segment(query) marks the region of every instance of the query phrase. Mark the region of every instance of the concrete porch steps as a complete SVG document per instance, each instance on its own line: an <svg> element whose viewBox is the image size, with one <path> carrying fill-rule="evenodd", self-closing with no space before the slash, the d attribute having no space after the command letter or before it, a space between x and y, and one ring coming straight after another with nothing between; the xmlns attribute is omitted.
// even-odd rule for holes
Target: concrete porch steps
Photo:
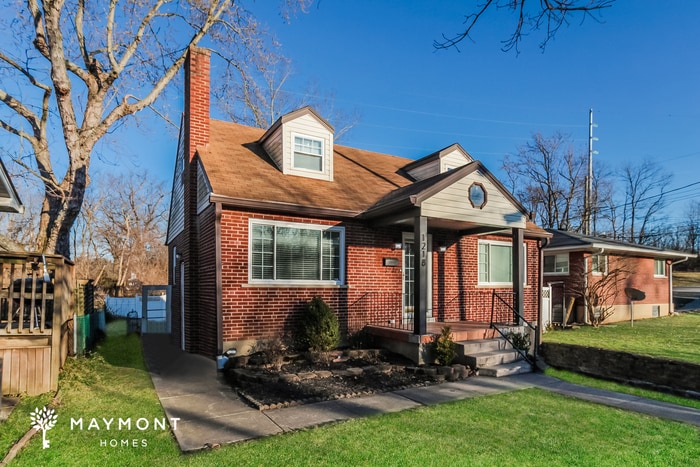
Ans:
<svg viewBox="0 0 700 467"><path fill-rule="evenodd" d="M457 359L462 363L479 370L479 375L498 377L531 372L532 368L511 345L508 341L503 338L472 340L456 342L458 355Z"/></svg>
<svg viewBox="0 0 700 467"><path fill-rule="evenodd" d="M484 367L479 369L479 376L486 376L499 378L500 377L509 376L527 373L532 373L532 366L526 361L522 359L518 361L489 367Z"/></svg>

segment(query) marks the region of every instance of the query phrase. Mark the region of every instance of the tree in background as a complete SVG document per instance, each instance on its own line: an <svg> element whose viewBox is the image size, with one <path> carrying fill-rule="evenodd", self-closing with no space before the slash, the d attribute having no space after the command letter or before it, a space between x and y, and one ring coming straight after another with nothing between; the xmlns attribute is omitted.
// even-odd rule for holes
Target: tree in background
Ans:
<svg viewBox="0 0 700 467"><path fill-rule="evenodd" d="M166 190L163 183L156 182L145 173L119 175L106 174L88 192L82 212L74 230L74 240L76 255L76 273L79 278L92 278L102 289L118 291L124 288L133 275L143 284L167 284L167 248L164 244L168 208Z"/></svg>
<svg viewBox="0 0 700 467"><path fill-rule="evenodd" d="M547 138L540 133L535 133L532 140L519 148L517 155L513 156L507 155L504 159L502 167L510 179L512 191L536 217L538 223L545 228L579 231L581 223L581 219L584 183L586 172L586 162L583 156L575 154L570 137L559 132Z"/></svg>
<svg viewBox="0 0 700 467"><path fill-rule="evenodd" d="M40 179L43 185L43 202L35 248L42 252L61 254L70 257L70 232L80 213L90 181L89 169L94 148L100 140L123 125L134 114L152 106L176 76L184 63L188 47L202 44L206 37L225 56L229 63L243 70L258 57L271 55L255 20L245 8L230 0L208 0L193 2L168 2L164 0L93 2L63 0L42 2L28 0L26 4L14 3L0 18L0 26L11 38L0 47L0 127L32 148L30 154L15 153L13 160ZM306 0L287 0L285 7L305 6ZM60 145L51 139L60 131L63 139Z"/></svg>
<svg viewBox="0 0 700 467"><path fill-rule="evenodd" d="M539 46L543 51L547 44L556 34L562 26L568 26L573 18L581 22L587 18L598 21L603 10L612 6L615 0L481 0L465 18L463 31L451 36L443 35L442 39L434 42L434 47L438 49L455 48L465 39L472 39L472 32L480 21L490 13L509 13L513 16L515 25L509 38L503 41L503 50L508 51L512 49L518 50L518 46L524 37L534 32L542 31L544 36Z"/></svg>
<svg viewBox="0 0 700 467"><path fill-rule="evenodd" d="M620 178L623 185L625 196L621 214L621 239L629 242L643 244L653 243L653 235L650 229L661 214L665 206L665 190L669 183L671 175L663 170L660 165L651 160L645 160L637 164L628 163L622 169Z"/></svg>

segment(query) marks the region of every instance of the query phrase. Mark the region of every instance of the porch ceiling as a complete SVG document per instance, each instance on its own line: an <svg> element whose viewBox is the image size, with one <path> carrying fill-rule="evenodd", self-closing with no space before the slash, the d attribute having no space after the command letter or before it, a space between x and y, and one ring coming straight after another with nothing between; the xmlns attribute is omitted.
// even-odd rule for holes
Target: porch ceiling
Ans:
<svg viewBox="0 0 700 467"><path fill-rule="evenodd" d="M465 235L494 233L507 230L502 226L486 225L471 221L466 221L443 218L438 218L428 217L428 230L447 230L460 232ZM372 225L377 227L397 225L404 225L408 227L413 228L415 217L420 214L418 210L413 210L407 213L404 213L383 217L372 222Z"/></svg>

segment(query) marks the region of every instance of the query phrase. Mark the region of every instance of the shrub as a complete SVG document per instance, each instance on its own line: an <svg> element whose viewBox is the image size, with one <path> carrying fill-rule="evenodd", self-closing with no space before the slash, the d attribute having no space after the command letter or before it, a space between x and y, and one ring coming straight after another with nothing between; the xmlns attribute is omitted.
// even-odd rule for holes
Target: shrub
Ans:
<svg viewBox="0 0 700 467"><path fill-rule="evenodd" d="M316 352L324 352L333 349L338 345L340 338L340 332L338 320L333 311L319 296L315 296L308 304L301 318L301 325L299 331L298 342L301 349Z"/></svg>
<svg viewBox="0 0 700 467"><path fill-rule="evenodd" d="M450 365L457 355L456 345L451 335L451 326L443 326L441 334L435 341L435 348L436 358L440 365L445 366Z"/></svg>
<svg viewBox="0 0 700 467"><path fill-rule="evenodd" d="M530 341L530 337L529 333L513 332L512 331L508 333L508 339L512 344L514 348L524 351L527 353L531 345Z"/></svg>
<svg viewBox="0 0 700 467"><path fill-rule="evenodd" d="M252 347L253 352L258 352L264 356L265 363L274 369L279 371L284 362L284 358L287 352L288 347L284 339L278 337L259 341Z"/></svg>

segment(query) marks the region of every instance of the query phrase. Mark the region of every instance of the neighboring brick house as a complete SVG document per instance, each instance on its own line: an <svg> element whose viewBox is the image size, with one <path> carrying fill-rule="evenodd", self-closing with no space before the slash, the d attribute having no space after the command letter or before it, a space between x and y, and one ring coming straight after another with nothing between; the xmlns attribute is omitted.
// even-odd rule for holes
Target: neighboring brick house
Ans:
<svg viewBox="0 0 700 467"><path fill-rule="evenodd" d="M570 299L575 299L567 324L574 322L587 323L591 321L589 314L585 312L583 293L587 288L591 296L595 294L599 299L594 310L595 316L602 311L610 315L603 322L615 322L656 317L669 315L673 310L672 273L673 265L698 255L694 254L634 244L603 238L556 230L548 230L553 235L544 248L543 279L544 286L552 286L552 309L551 322L562 324ZM631 301L625 289L635 289L644 293L645 299Z"/></svg>
<svg viewBox="0 0 700 467"><path fill-rule="evenodd" d="M457 143L416 161L334 144L333 127L308 106L283 116L266 130L209 119L209 53L193 48L186 64L185 110L176 161L167 238L170 260L169 282L173 287L173 338L186 350L214 357L232 346L245 353L255 341L291 334L305 303L318 294L336 311L343 333L352 333L368 325L406 329L408 334L426 336L428 322L490 322L495 291L511 302L528 321L537 322L539 314L541 241L550 234L529 221L526 210L480 162L476 161Z"/></svg>

